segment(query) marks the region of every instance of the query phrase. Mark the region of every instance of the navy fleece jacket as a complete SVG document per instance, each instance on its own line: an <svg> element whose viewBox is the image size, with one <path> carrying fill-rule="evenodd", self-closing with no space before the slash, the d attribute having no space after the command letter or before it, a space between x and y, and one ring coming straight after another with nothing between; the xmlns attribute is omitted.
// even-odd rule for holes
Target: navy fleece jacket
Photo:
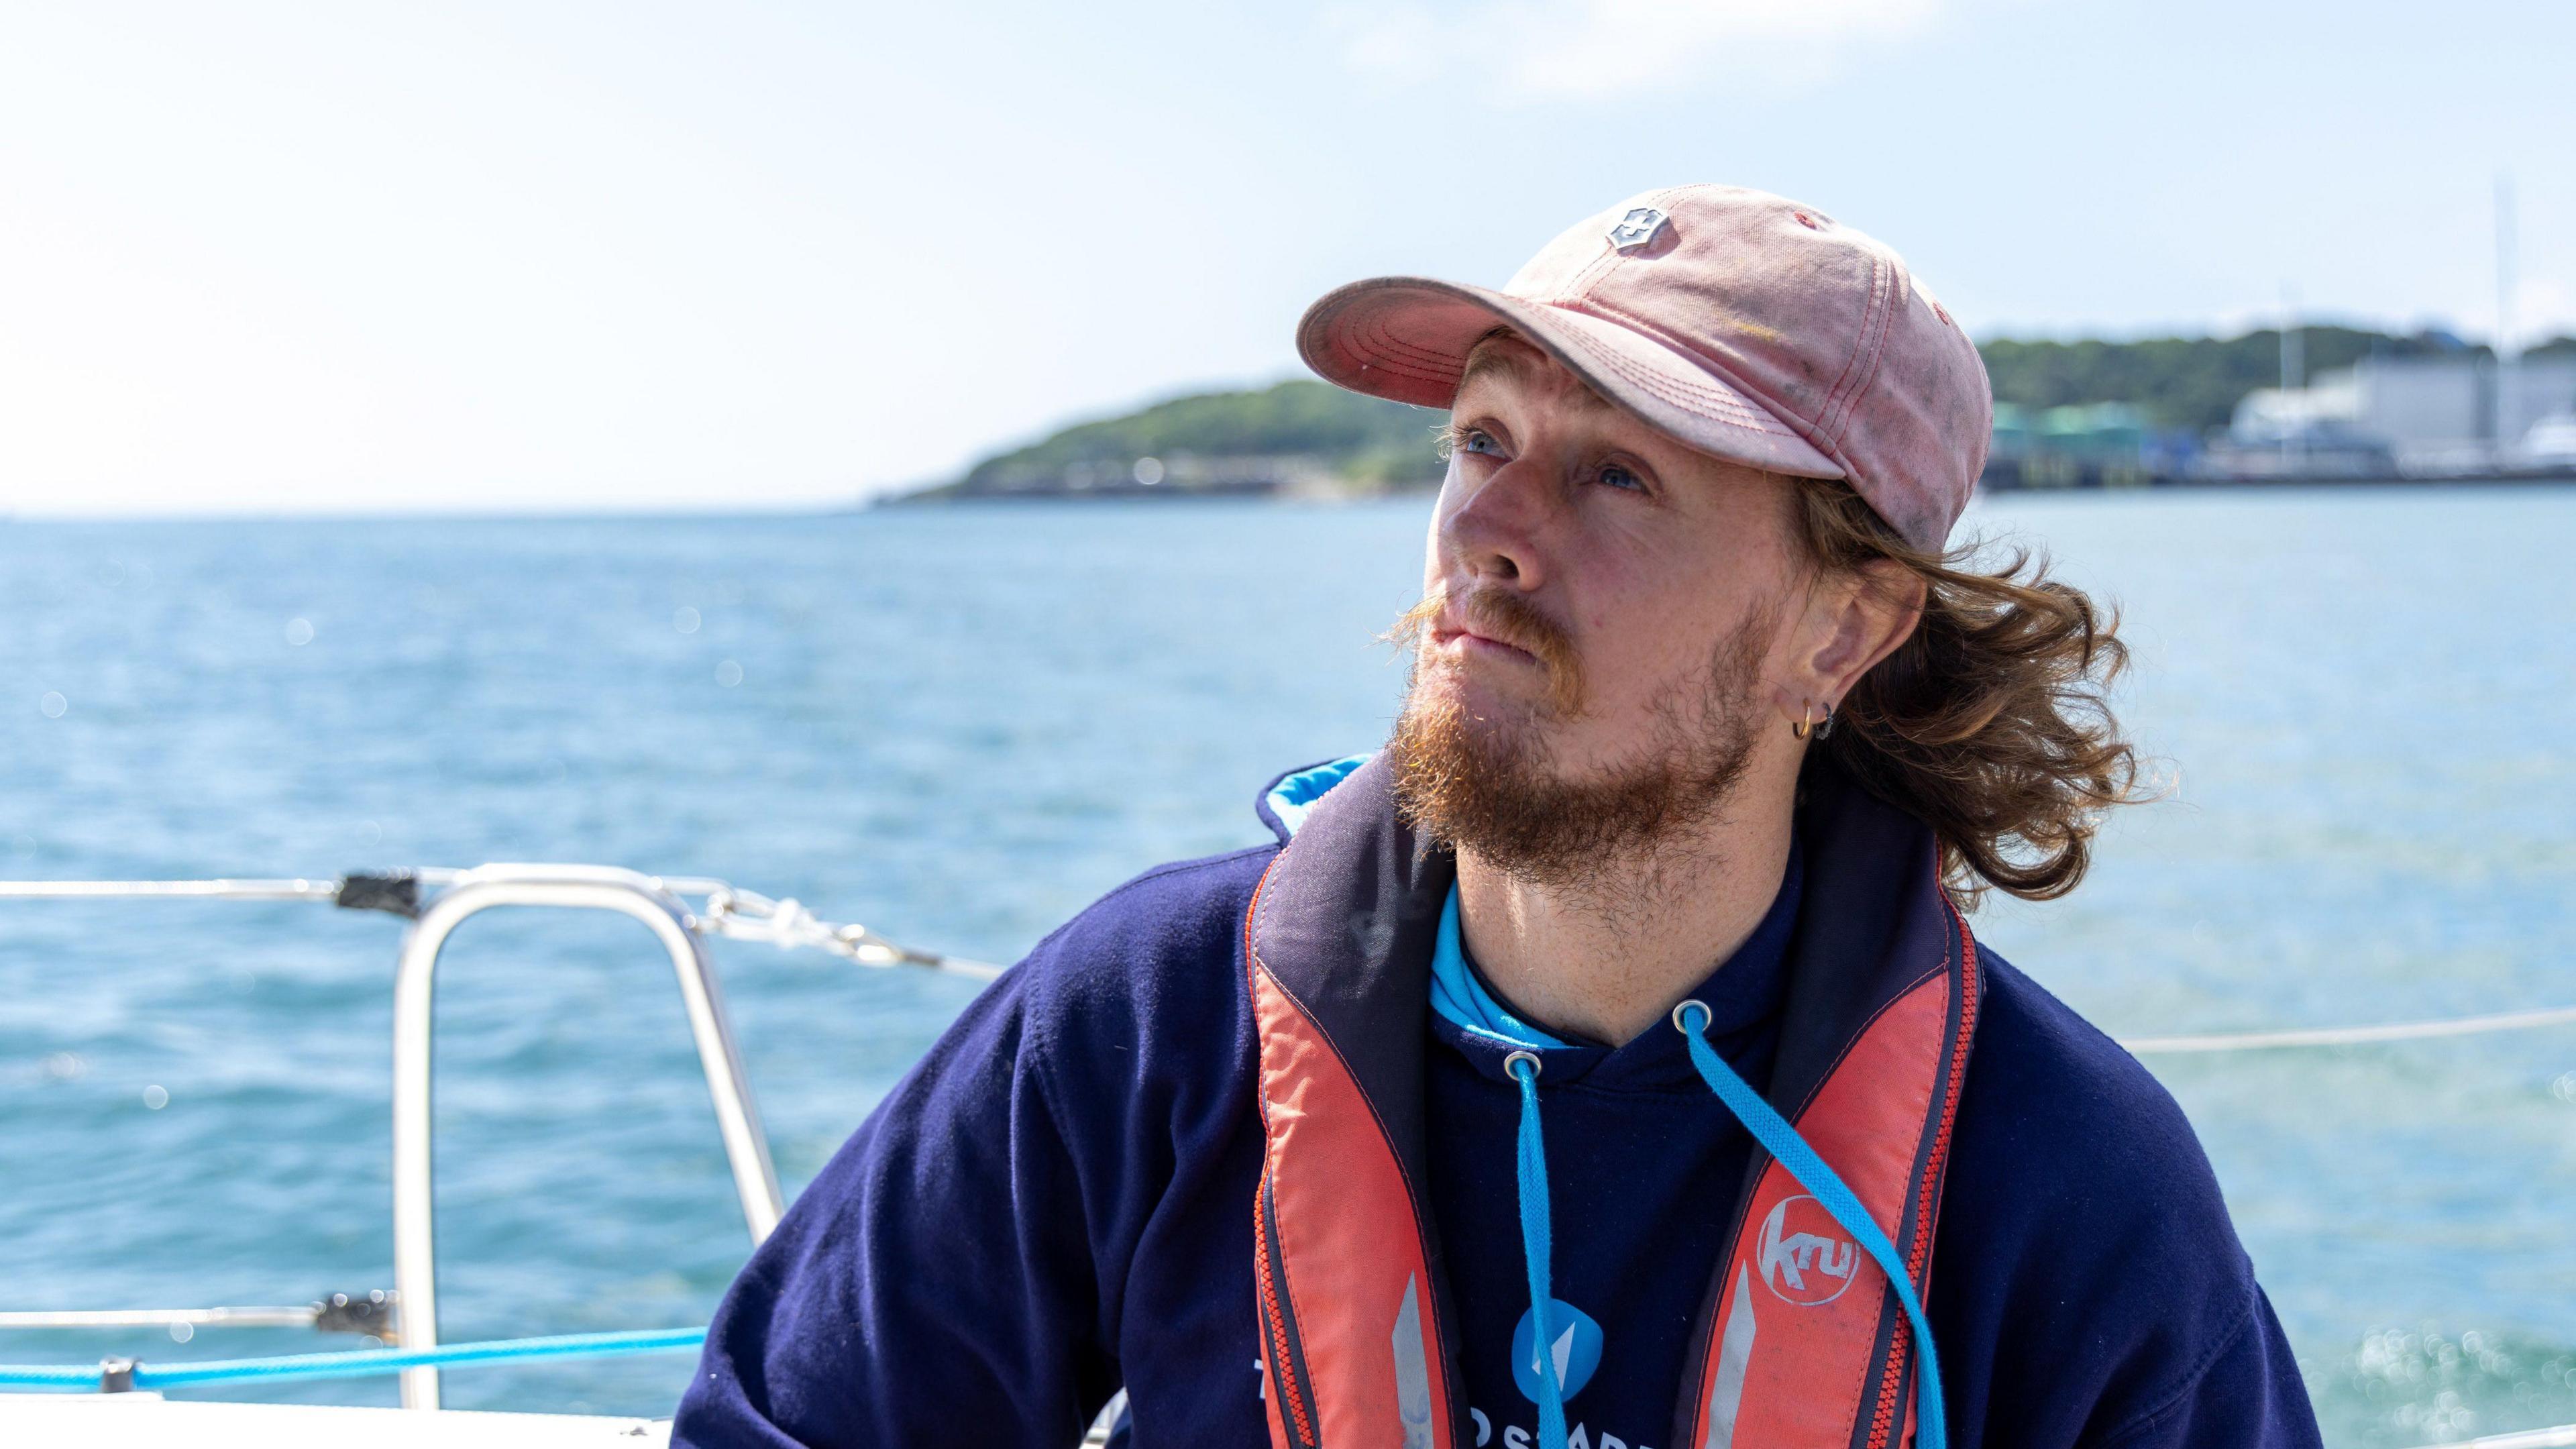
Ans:
<svg viewBox="0 0 2576 1449"><path fill-rule="evenodd" d="M971 1006L805 1191L726 1296L675 1422L675 1445L1072 1445L1115 1389L1129 1390L1127 1441L1142 1448L1266 1444L1253 1279L1253 1202L1261 1149L1240 925L1274 846L1164 867L1129 882L1059 930ZM2018 1449L2317 1445L2317 1430L2294 1362L2183 1114L2135 1060L2008 964L1984 952L1987 994L1959 1109L1927 1308L1941 1356L1951 1443ZM1713 1270L1750 1144L1689 1068L1677 1034L1651 1032L1626 1046L1551 1057L1546 1118L1557 1296L1584 1308L1601 1327L1601 1364L1566 1403L1585 1449L1675 1449L1667 1443L1691 1309ZM1527 1300L1511 1190L1517 1098L1498 1047L1433 1016L1425 1070L1433 1203L1459 1306L1466 1444L1528 1449L1537 1414L1510 1372L1508 1341ZM1758 1085L1767 1078L1780 992L1778 951L1757 941L1706 985L1717 1049Z"/></svg>

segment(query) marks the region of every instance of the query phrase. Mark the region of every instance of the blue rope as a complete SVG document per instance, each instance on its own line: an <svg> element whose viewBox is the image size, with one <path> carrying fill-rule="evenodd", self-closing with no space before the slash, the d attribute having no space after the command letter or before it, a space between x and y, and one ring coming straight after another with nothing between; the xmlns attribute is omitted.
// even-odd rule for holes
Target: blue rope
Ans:
<svg viewBox="0 0 2576 1449"><path fill-rule="evenodd" d="M1552 1236L1548 1182L1537 1096L1538 1057L1529 1052L1516 1052L1506 1059L1506 1070L1520 1084L1521 1106L1517 1144L1518 1202L1531 1297L1531 1315L1539 1393L1539 1449L1566 1449L1568 1439L1562 1391L1551 1349L1554 1339L1550 1266Z"/></svg>
<svg viewBox="0 0 2576 1449"><path fill-rule="evenodd" d="M607 1356L693 1349L704 1344L706 1329L693 1328L577 1334L481 1342L414 1350L382 1349L198 1362L161 1367L136 1364L131 1382L136 1390L148 1390L236 1381L359 1377L426 1367L453 1367L484 1363ZM101 1370L96 1366L0 1365L0 1387L92 1391L100 1386Z"/></svg>
<svg viewBox="0 0 2576 1449"><path fill-rule="evenodd" d="M1936 1353L1929 1325L1911 1279L1891 1242L1853 1192L1793 1126L1718 1056L1702 1035L1711 1018L1707 1006L1689 1000L1676 1009L1673 1020L1684 1036L1691 1059L1704 1080L1768 1153L1820 1203L1880 1266L1909 1320L1919 1353L1916 1449L1945 1449L1946 1426Z"/></svg>

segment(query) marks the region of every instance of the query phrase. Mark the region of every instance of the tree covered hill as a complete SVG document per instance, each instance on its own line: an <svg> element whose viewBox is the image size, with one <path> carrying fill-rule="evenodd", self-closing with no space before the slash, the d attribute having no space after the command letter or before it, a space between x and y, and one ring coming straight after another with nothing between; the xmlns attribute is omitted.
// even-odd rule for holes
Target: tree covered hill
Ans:
<svg viewBox="0 0 2576 1449"><path fill-rule="evenodd" d="M1368 493L1436 483L1442 468L1435 444L1442 413L1347 393L1318 381L1299 379L1256 390L1213 392L1173 398L1129 414L1086 422L980 461L958 480L913 496L926 499L1003 496L1275 492ZM2137 405L2157 426L2197 434L2225 424L2240 398L2280 379L2280 334L2264 329L2229 338L2160 338L2126 341L1993 340L1980 345L1998 401L2038 410L2068 404L2115 402ZM2483 351L2437 331L2400 335L2336 326L2302 328L2306 370L2312 376L2373 355L2399 357ZM2530 355L2576 352L2576 338L2560 338Z"/></svg>
<svg viewBox="0 0 2576 1449"><path fill-rule="evenodd" d="M2139 406L2160 426L2197 433L2226 424L2239 400L2255 389L2278 385L2281 379L2281 335L2268 328L2230 338L2156 338L2124 342L1995 340L1980 344L1997 400L2034 408L2116 401ZM2307 376L2351 366L2364 357L2412 357L2462 353L2483 357L2489 350L2437 331L2400 335L2336 326L2316 326L2299 329ZM2530 355L2576 349L2576 339L2560 338Z"/></svg>
<svg viewBox="0 0 2576 1449"><path fill-rule="evenodd" d="M1441 468L1434 444L1446 414L1346 392L1319 381L1298 378L1258 390L1205 393L1174 398L1129 414L1074 425L1029 445L985 458L942 492L973 496L1034 492L1129 490L1170 484L1181 492L1220 483L1239 475L1314 474L1363 491L1435 480Z"/></svg>

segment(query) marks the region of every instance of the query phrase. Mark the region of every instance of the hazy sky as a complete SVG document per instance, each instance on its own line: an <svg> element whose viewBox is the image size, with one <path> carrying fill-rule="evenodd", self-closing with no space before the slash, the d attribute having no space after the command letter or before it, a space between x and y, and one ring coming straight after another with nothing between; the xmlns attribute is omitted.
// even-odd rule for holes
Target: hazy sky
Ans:
<svg viewBox="0 0 2576 1449"><path fill-rule="evenodd" d="M1893 243L1977 335L2230 329L2270 321L2288 283L2317 315L2492 329L2494 177L2517 183L2524 333L2576 331L2576 7L2564 3L1963 0L1379 0L1304 8L1176 3L818 5L12 2L0 11L0 513L808 506L946 474L988 447L1168 392L1287 375L1297 313L1332 284L1388 270L1497 282L1561 226L1630 192L1692 179L1747 183L1797 196Z"/></svg>

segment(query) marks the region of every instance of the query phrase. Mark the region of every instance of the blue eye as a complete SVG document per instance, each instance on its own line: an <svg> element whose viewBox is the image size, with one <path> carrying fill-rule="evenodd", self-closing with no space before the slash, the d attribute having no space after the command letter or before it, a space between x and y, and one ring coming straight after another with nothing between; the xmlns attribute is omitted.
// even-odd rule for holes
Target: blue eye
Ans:
<svg viewBox="0 0 2576 1449"><path fill-rule="evenodd" d="M1640 492L1644 487L1642 480L1630 470L1622 466L1613 464L1603 467L1598 480L1609 487Z"/></svg>
<svg viewBox="0 0 2576 1449"><path fill-rule="evenodd" d="M1478 429L1469 429L1461 437L1458 444L1459 451L1474 453L1488 453L1496 450L1499 446L1490 434Z"/></svg>

